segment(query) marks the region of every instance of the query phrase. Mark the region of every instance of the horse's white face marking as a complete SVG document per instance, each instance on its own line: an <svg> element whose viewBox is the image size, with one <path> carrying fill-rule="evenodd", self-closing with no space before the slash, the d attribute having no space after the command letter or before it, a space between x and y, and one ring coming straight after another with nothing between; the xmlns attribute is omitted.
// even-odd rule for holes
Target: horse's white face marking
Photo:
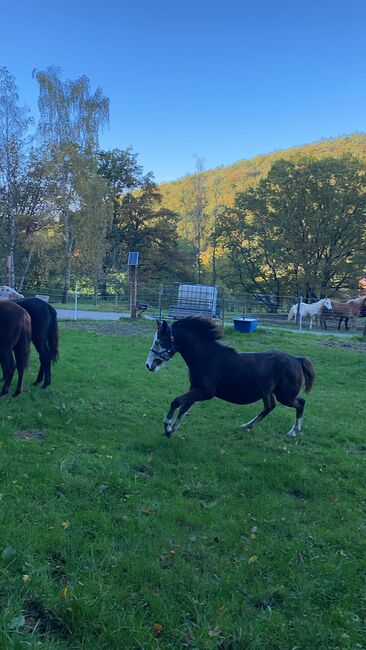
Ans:
<svg viewBox="0 0 366 650"><path fill-rule="evenodd" d="M156 372L162 368L163 366L167 364L168 360L163 358L164 354L167 350L161 346L157 332L154 337L151 349L149 354L146 360L146 367L150 372ZM163 356L159 356L160 353Z"/></svg>
<svg viewBox="0 0 366 650"><path fill-rule="evenodd" d="M327 308L329 310L333 309L332 308L332 303L330 299L329 298L325 298L324 301L323 306Z"/></svg>

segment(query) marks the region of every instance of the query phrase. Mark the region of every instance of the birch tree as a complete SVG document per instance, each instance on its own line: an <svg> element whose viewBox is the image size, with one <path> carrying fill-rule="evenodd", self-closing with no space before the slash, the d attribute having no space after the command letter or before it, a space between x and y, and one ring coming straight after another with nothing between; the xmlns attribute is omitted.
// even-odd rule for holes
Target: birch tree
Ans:
<svg viewBox="0 0 366 650"><path fill-rule="evenodd" d="M103 205L103 189L96 173L96 156L98 148L99 132L108 122L109 114L109 101L98 87L95 93L91 93L89 80L85 75L75 80L62 81L60 68L50 67L45 71L34 71L34 75L39 85L39 98L38 102L40 117L38 132L42 142L48 146L51 161L55 163L55 189L54 204L62 224L65 252L63 301L67 302L70 286L73 259L83 237L81 225L90 230L100 217L102 221L107 217L104 210L93 210L85 215L85 208L88 203L83 192L80 174L81 168L89 183L96 183L95 188L100 190L98 204ZM95 193L88 188L88 197L93 196L93 205L95 209ZM96 227L96 236L100 229Z"/></svg>
<svg viewBox="0 0 366 650"><path fill-rule="evenodd" d="M18 198L21 185L21 180L26 162L27 137L31 121L28 108L19 106L19 97L14 78L4 66L0 70L0 209L1 213L3 241L5 245L3 249L7 260L8 275L7 280L10 285L14 287L16 283L15 254L15 249L17 238L17 226Z"/></svg>

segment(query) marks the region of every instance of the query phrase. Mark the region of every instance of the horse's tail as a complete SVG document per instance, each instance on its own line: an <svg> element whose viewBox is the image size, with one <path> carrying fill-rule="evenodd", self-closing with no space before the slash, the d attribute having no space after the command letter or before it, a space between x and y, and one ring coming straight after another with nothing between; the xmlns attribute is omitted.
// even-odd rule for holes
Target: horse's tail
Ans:
<svg viewBox="0 0 366 650"><path fill-rule="evenodd" d="M32 340L31 319L28 313L29 312L25 312L23 321L23 325L21 334L19 338L19 349L21 356L21 363L23 366L23 371L27 368L29 360L30 352L30 348ZM18 354L15 354L17 363L20 358Z"/></svg>
<svg viewBox="0 0 366 650"><path fill-rule="evenodd" d="M48 304L51 320L50 326L48 331L48 335L47 339L50 355L52 362L56 362L59 357L59 341L58 328L57 313L53 306Z"/></svg>
<svg viewBox="0 0 366 650"><path fill-rule="evenodd" d="M300 361L304 377L305 383L305 392L309 392L314 384L315 378L315 373L313 365L309 358L305 357L298 357L299 362Z"/></svg>

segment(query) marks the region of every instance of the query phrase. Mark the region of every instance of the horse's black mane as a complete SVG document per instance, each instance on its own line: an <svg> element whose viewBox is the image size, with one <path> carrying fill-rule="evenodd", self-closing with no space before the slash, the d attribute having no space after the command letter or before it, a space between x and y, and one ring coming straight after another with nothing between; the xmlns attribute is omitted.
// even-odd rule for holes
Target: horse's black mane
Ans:
<svg viewBox="0 0 366 650"><path fill-rule="evenodd" d="M199 338L206 341L215 341L223 338L223 331L219 327L217 323L210 319L202 316L190 316L178 320L172 325L173 331L176 330L189 332L195 335Z"/></svg>

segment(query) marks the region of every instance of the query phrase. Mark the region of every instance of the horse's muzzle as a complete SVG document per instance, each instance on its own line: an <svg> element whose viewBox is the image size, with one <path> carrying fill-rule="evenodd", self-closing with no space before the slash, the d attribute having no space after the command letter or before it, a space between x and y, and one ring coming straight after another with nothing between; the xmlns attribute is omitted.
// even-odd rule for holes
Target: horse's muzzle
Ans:
<svg viewBox="0 0 366 650"><path fill-rule="evenodd" d="M161 365L162 364L162 360L158 359L154 359L150 366L150 364L148 363L146 363L146 368L151 372L157 371Z"/></svg>

